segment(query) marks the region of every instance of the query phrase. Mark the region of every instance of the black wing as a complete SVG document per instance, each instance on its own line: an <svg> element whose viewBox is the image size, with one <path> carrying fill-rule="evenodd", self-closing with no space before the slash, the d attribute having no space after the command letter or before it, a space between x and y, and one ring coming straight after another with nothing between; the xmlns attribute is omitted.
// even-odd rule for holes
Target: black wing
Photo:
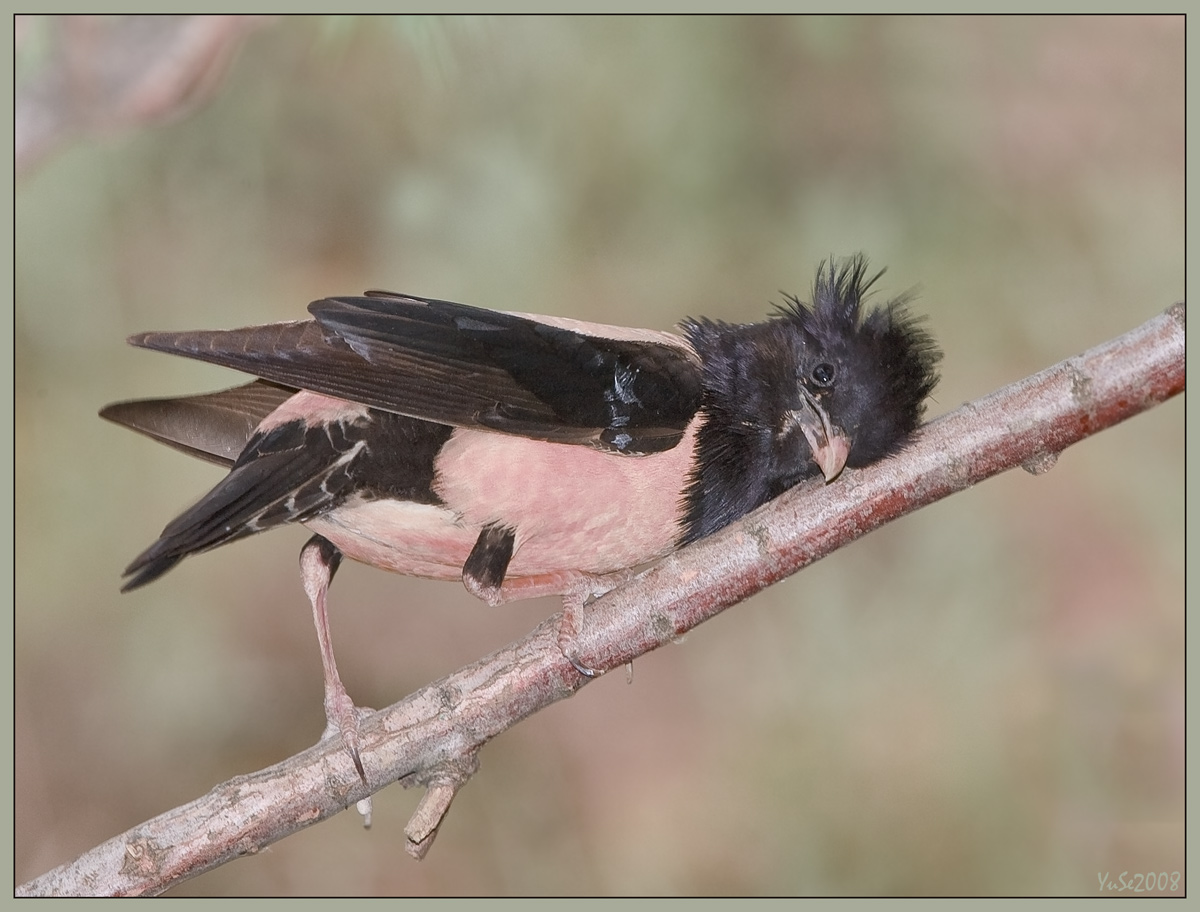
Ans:
<svg viewBox="0 0 1200 912"><path fill-rule="evenodd" d="M442 301L372 292L368 296L325 299L309 305L316 321L276 324L238 330L143 334L130 338L131 344L193 357L252 373L269 380L441 424L486 428L550 441L593 445L623 453L640 454L667 450L677 444L702 401L699 362L683 347L652 341L605 338L519 316Z"/></svg>
<svg viewBox="0 0 1200 912"><path fill-rule="evenodd" d="M365 450L373 426L369 415L349 416L343 420L310 426L299 419L253 435L226 477L204 497L165 527L159 539L125 568L125 592L157 579L190 554L205 551L281 524L303 521L337 505L355 489L360 454Z"/></svg>

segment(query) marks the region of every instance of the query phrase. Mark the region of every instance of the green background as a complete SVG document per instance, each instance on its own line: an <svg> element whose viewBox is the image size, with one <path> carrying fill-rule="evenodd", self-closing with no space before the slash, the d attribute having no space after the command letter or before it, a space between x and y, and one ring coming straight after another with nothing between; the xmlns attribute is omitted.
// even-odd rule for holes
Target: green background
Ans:
<svg viewBox="0 0 1200 912"><path fill-rule="evenodd" d="M145 819L309 746L322 730L320 659L295 560L307 533L291 528L191 559L153 586L122 597L118 573L167 521L219 479L219 471L101 421L95 411L113 399L213 390L239 381L231 372L126 347L135 330L229 327L304 317L310 299L380 287L488 306L667 329L687 314L752 322L790 291L805 297L820 259L862 250L887 270L881 294L920 287L917 304L947 353L931 418L1134 327L1184 296L1184 39L1182 18L763 18L282 19L251 34L210 103L169 122L76 141L22 178L16 196L16 882L27 880ZM176 888L175 894L1096 894L1099 873L1183 871L1183 398L1070 448L1044 477L1014 471L886 527L636 663L631 685L614 673L489 743L425 862L404 855L402 830L419 796L392 786L377 797L372 831L351 811ZM381 706L525 633L556 608L551 600L488 609L455 584L410 580L349 563L332 590L333 633L344 681L360 704Z"/></svg>

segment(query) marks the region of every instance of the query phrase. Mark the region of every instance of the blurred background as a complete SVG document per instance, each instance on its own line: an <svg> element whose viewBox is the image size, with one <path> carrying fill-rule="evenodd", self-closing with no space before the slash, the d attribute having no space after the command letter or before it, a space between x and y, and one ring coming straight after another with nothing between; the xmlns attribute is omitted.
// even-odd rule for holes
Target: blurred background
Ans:
<svg viewBox="0 0 1200 912"><path fill-rule="evenodd" d="M686 315L757 321L788 291L806 297L819 260L863 250L882 268L881 297L914 288L946 355L930 418L1135 327L1184 296L1184 30L1181 18L627 18L361 19L332 17L202 22L208 38L183 40L186 22L25 19L18 21L18 186L16 200L16 882L36 876L135 824L311 745L323 727L319 651L295 562L306 531L288 528L189 560L150 588L119 595L120 570L221 472L98 419L97 408L116 399L204 392L242 382L233 372L128 348L123 338L138 330L230 327L305 317L309 300L379 287L487 306L667 329ZM351 811L178 887L174 894L1095 894L1100 873L1183 871L1184 705L1183 397L1068 450L1046 476L1011 472L884 528L635 663L632 683L613 673L489 743L425 862L404 855L402 830L420 795L393 786L377 796L371 831ZM332 629L344 681L358 703L380 707L526 633L557 606L546 600L488 609L455 584L411 580L348 563L332 589Z"/></svg>

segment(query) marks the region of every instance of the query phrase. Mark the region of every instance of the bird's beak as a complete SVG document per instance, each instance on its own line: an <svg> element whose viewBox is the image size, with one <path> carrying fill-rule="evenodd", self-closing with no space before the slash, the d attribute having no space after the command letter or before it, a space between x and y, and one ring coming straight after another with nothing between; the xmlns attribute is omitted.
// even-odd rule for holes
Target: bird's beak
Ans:
<svg viewBox="0 0 1200 912"><path fill-rule="evenodd" d="M827 411L802 387L800 408L790 412L789 416L801 430L810 446L814 460L820 469L827 483L832 482L840 473L844 467L850 451L850 441L843 431L832 424Z"/></svg>

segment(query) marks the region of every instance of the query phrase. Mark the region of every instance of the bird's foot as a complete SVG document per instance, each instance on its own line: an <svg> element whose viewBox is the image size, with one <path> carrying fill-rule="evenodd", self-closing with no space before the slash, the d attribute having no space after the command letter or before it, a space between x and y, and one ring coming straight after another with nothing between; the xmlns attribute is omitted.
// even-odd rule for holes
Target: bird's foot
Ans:
<svg viewBox="0 0 1200 912"><path fill-rule="evenodd" d="M560 651L580 674L590 678L601 675L604 670L592 668L579 661L577 641L583 625L585 608L592 602L632 578L635 573L631 570L624 570L602 576L581 573L575 582L562 594L563 612L557 642Z"/></svg>
<svg viewBox="0 0 1200 912"><path fill-rule="evenodd" d="M360 721L375 711L369 708L356 706L343 687L326 694L325 707L327 723L322 736L323 741L340 735L345 749L350 756L357 771L363 782L367 781L360 753Z"/></svg>
<svg viewBox="0 0 1200 912"><path fill-rule="evenodd" d="M564 609L557 640L557 645L564 656L581 675L591 678L602 674L601 670L591 668L582 664L577 657L576 641L580 630L581 615L583 608L582 604L569 604L569 600L564 595Z"/></svg>

